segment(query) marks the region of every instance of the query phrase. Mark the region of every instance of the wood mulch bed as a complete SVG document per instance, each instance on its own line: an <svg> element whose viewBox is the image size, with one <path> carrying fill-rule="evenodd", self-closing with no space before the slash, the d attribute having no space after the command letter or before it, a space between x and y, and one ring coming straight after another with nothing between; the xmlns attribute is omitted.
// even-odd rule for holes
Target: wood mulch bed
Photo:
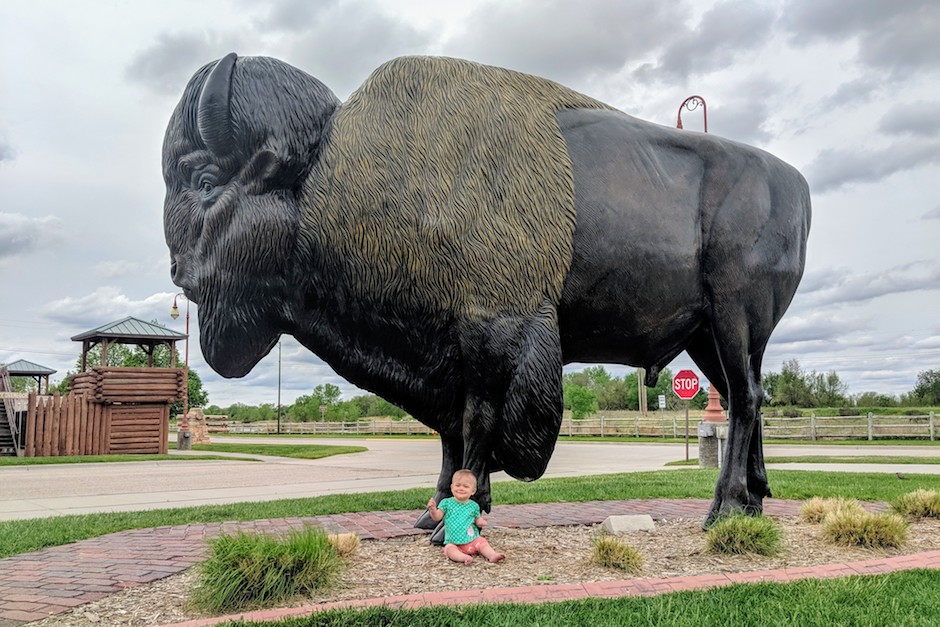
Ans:
<svg viewBox="0 0 940 627"><path fill-rule="evenodd" d="M298 606L319 602L468 589L577 583L628 579L632 576L596 565L591 560L591 539L600 532L599 525L524 529L491 528L484 532L495 549L507 554L507 560L493 565L479 557L468 567L446 560L439 547L430 546L426 536L363 541L337 586L312 597L298 599L284 606ZM775 557L721 555L707 552L700 519L678 519L658 521L654 532L632 532L625 539L644 556L644 568L636 577L651 578L722 573L842 563L940 549L940 520L927 520L911 523L909 540L902 549L888 551L833 546L822 539L819 525L802 522L797 517L775 517L783 529L784 549ZM188 596L197 579L197 566L187 572L109 596L105 599L79 607L70 612L32 623L31 627L87 627L105 625L147 626L204 617L187 606Z"/></svg>

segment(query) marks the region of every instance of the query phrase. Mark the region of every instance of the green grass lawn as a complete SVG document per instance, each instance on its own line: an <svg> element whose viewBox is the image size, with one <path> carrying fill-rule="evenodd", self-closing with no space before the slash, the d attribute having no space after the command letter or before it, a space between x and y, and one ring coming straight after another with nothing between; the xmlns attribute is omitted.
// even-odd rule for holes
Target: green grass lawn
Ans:
<svg viewBox="0 0 940 627"><path fill-rule="evenodd" d="M235 458L227 456L210 455L184 456L164 454L115 454L113 455L61 456L51 457L0 457L0 466L14 466L60 464L132 462L159 461L225 460L258 461L252 458Z"/></svg>
<svg viewBox="0 0 940 627"><path fill-rule="evenodd" d="M940 572L932 570L913 570L886 575L849 577L830 580L802 580L785 584L740 584L712 590L680 592L649 597L629 597L606 600L598 599L541 604L474 604L457 607L443 606L414 610L401 610L379 607L363 610L336 610L275 622L228 622L227 627L274 625L278 627L383 626L433 627L480 626L520 627L577 625L581 626L666 625L673 627L727 627L731 625L754 626L762 625L804 627L903 625L912 627L940 625Z"/></svg>
<svg viewBox="0 0 940 627"><path fill-rule="evenodd" d="M920 464L940 464L940 457L900 456L808 456L787 456L765 457L765 463L812 463L823 464L828 463L851 464L890 464L897 465ZM698 466L698 458L694 458L687 461L683 460L668 462L666 466Z"/></svg>
<svg viewBox="0 0 940 627"><path fill-rule="evenodd" d="M193 445L193 450L206 452L206 455L128 455L124 454L106 455L43 457L0 457L0 466L36 465L49 464L119 462L214 460L259 461L254 458L211 455L212 452L234 453L244 455L260 455L309 459L318 459L334 455L364 452L368 448L359 446L303 444L298 445L219 443L213 442L209 444ZM175 443L171 443L171 448L175 447Z"/></svg>
<svg viewBox="0 0 940 627"><path fill-rule="evenodd" d="M0 522L0 557L38 550L44 547L59 545L122 530L194 523L310 516L363 511L422 510L431 493L431 489L417 488L408 490L354 494L329 495L309 498L171 509L78 515ZM681 469L675 470L564 478L542 479L532 483L513 481L493 483L493 499L496 504L507 504L662 498L711 498L717 476L715 469ZM895 476L876 473L834 473L776 470L769 474L774 497L786 499L805 499L813 496L830 497L842 496L867 501L888 501L917 488L940 490L940 475L908 475L909 481L899 481Z"/></svg>
<svg viewBox="0 0 940 627"><path fill-rule="evenodd" d="M199 451L220 452L311 459L318 459L334 455L364 452L368 450L365 446L346 446L303 444L298 445L290 444L276 444L254 443L249 444L217 442L206 444L193 445L191 449Z"/></svg>

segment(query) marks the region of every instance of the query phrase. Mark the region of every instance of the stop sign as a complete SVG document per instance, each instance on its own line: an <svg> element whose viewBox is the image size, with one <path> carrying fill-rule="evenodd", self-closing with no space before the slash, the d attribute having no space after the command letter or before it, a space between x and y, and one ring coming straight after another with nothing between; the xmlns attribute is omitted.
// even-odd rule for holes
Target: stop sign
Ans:
<svg viewBox="0 0 940 627"><path fill-rule="evenodd" d="M679 398L686 400L690 400L696 395L700 388L699 379L697 375L692 370L681 370L674 376L673 383L673 389Z"/></svg>

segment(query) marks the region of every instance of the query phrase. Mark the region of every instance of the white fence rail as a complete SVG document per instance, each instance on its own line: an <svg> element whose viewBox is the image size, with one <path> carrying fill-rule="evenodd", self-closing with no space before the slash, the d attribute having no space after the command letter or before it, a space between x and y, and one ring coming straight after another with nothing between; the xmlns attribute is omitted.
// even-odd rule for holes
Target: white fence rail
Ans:
<svg viewBox="0 0 940 627"><path fill-rule="evenodd" d="M940 426L933 411L928 414L907 416L856 416L762 417L763 437L767 439L811 440L835 440L921 439L934 441L940 437ZM599 415L581 420L563 419L560 431L561 436L683 438L686 432L685 416L678 414L652 414L644 417L638 414L633 416L613 416ZM393 420L386 418L370 418L344 422L280 422L280 433L319 435L435 435L434 431L413 419ZM214 421L209 426L210 433L249 434L270 434L279 432L276 421L248 423L223 423ZM691 437L697 437L697 427L701 420L700 416L690 416L688 429Z"/></svg>

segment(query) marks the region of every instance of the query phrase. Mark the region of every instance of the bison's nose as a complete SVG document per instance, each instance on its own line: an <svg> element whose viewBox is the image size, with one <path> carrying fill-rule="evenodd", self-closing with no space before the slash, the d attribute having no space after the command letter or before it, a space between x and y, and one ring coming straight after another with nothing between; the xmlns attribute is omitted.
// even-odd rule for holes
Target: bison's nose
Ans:
<svg viewBox="0 0 940 627"><path fill-rule="evenodd" d="M181 255L173 254L171 257L170 269L171 279L176 285L184 289L192 289L193 283L189 270L189 266L186 261Z"/></svg>

